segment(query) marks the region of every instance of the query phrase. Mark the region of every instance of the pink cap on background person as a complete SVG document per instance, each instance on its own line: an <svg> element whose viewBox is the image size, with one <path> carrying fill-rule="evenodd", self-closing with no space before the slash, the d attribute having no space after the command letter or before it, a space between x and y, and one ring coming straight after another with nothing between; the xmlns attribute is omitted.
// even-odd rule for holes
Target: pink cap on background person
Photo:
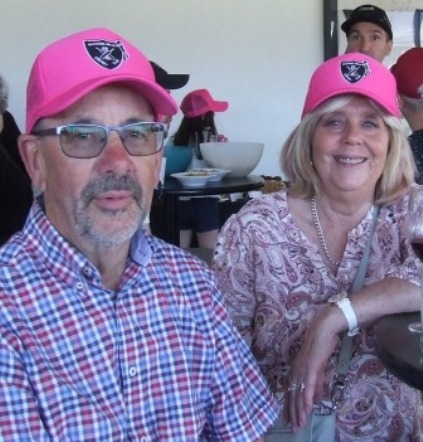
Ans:
<svg viewBox="0 0 423 442"><path fill-rule="evenodd" d="M63 38L47 46L37 57L31 70L27 88L27 103L26 130L29 134L36 123L40 118L52 116L64 110L89 93L101 86L113 83L122 83L134 88L149 101L156 114L173 115L177 112L177 104L167 91L157 84L151 64L141 51L122 37L110 30L101 27L82 31Z"/></svg>
<svg viewBox="0 0 423 442"><path fill-rule="evenodd" d="M415 47L410 49L401 55L397 60L395 64L391 67L391 71L396 80L397 84L398 93L407 97L418 99L423 99L423 47Z"/></svg>
<svg viewBox="0 0 423 442"><path fill-rule="evenodd" d="M207 89L199 89L191 92L185 96L181 103L180 107L185 116L191 118L199 116L208 112L222 112L228 109L228 101L218 101L214 100Z"/></svg>
<svg viewBox="0 0 423 442"><path fill-rule="evenodd" d="M302 113L302 117L311 112L326 100L333 97L346 94L358 94L372 99L391 115L398 117L401 116L398 104L395 78L386 66L378 61L364 54L358 53L348 53L330 59L320 65L314 72L310 81Z"/></svg>

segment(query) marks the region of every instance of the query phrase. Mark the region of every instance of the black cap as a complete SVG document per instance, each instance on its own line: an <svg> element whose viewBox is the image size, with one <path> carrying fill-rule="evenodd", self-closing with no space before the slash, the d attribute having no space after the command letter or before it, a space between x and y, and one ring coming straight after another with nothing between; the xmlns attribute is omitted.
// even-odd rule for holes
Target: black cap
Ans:
<svg viewBox="0 0 423 442"><path fill-rule="evenodd" d="M186 85L189 79L189 74L170 74L164 69L160 66L154 62L150 60L150 63L154 71L155 78L157 83L164 88L169 90L173 89L177 89L181 88Z"/></svg>
<svg viewBox="0 0 423 442"><path fill-rule="evenodd" d="M391 24L385 11L377 6L371 5L361 5L352 11L350 17L341 25L341 29L348 35L353 25L360 22L366 22L373 23L379 26L386 31L388 35L390 40L392 40L393 36Z"/></svg>

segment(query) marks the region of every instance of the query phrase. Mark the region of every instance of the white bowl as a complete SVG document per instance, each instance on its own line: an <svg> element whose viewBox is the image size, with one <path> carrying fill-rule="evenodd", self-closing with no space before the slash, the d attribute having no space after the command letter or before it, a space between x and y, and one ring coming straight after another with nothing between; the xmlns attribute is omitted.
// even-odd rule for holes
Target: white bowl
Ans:
<svg viewBox="0 0 423 442"><path fill-rule="evenodd" d="M252 142L209 142L200 144L201 153L205 161L211 168L226 169L232 170L226 175L233 177L241 177L246 176L252 172L259 162L262 156L264 148L264 143Z"/></svg>
<svg viewBox="0 0 423 442"><path fill-rule="evenodd" d="M216 176L216 173L212 172L211 173L211 169L194 169L186 172L174 173L170 175L177 179L183 186L192 187L198 187L205 186L210 179Z"/></svg>

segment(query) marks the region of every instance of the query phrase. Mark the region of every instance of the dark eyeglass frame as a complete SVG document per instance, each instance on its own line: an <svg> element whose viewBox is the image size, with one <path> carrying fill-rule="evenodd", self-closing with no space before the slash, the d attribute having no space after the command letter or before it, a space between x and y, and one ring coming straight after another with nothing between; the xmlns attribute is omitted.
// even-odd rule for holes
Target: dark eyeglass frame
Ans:
<svg viewBox="0 0 423 442"><path fill-rule="evenodd" d="M122 144L127 152L132 156L137 156L141 157L154 155L162 150L164 141L167 135L169 124L156 122L136 122L120 126L106 126L93 124L77 123L63 125L51 128L35 130L31 133L36 136L59 136L59 139L62 151L65 155L72 158L88 159L98 157L106 146L109 138L110 132L118 132ZM80 135L90 135L87 129L95 129L103 131L105 137L96 141L101 141L95 153L87 155L85 150L80 150L84 155L70 153L64 141L65 133L66 129L71 135L73 129L77 129L81 128ZM144 133L155 134L162 133L162 137L160 143L156 143L154 152L146 153L135 153L126 143L127 139L124 135L124 132L140 126L143 127L150 127L151 131L140 131L140 134Z"/></svg>

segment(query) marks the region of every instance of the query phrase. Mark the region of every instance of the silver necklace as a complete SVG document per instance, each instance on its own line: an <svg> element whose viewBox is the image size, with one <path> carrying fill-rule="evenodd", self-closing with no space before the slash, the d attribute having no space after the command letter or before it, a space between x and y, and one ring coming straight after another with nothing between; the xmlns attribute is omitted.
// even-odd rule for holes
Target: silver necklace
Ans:
<svg viewBox="0 0 423 442"><path fill-rule="evenodd" d="M325 238L323 232L319 217L317 212L316 199L314 196L311 200L311 209L313 222L316 229L317 235L325 255L327 259L332 265L339 266L340 262L333 259L329 252Z"/></svg>

